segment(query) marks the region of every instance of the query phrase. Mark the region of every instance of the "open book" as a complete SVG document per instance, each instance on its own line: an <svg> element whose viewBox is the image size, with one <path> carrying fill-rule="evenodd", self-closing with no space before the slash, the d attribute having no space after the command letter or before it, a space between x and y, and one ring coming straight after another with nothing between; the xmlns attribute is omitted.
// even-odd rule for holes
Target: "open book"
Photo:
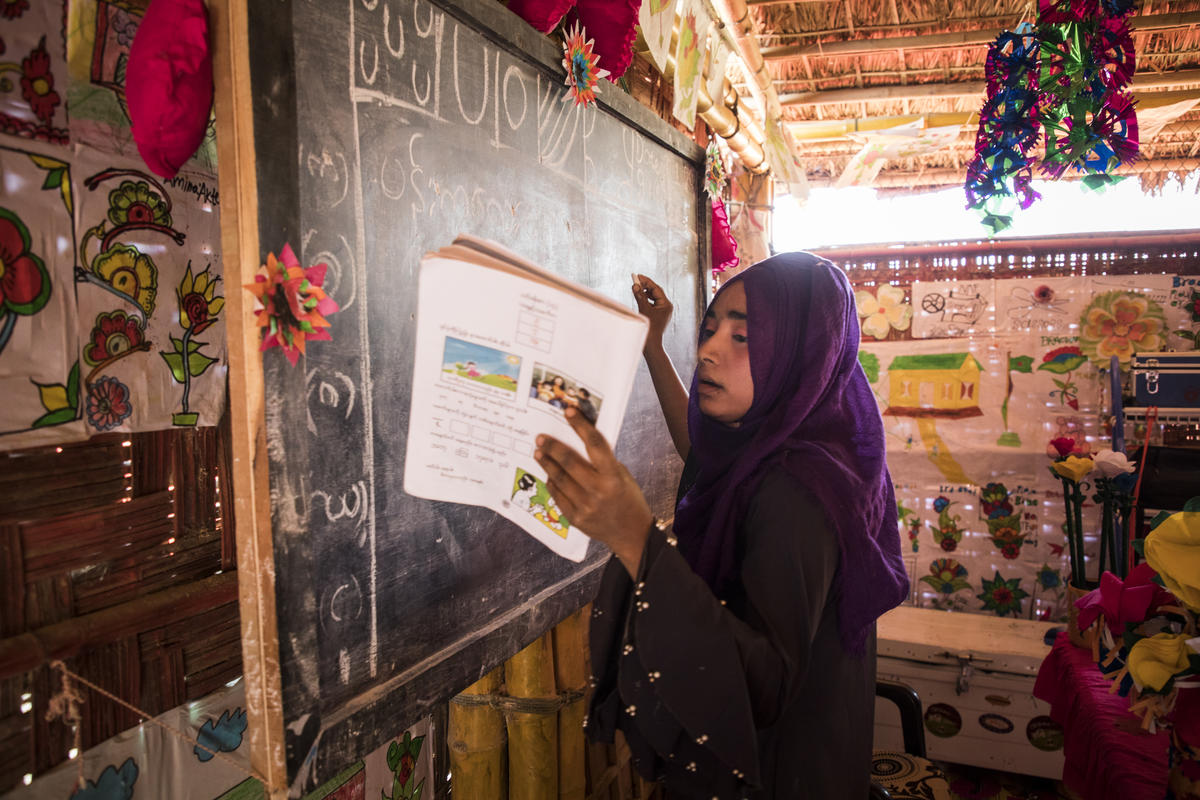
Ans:
<svg viewBox="0 0 1200 800"><path fill-rule="evenodd" d="M648 328L646 320L634 310L532 264L492 242L460 235L451 246L426 254L420 265L416 345L403 489L413 496L488 507L515 523L558 554L575 561L583 560L589 541L556 506L545 485L546 476L533 457L536 436L544 432L585 452L583 444L562 415L567 407L576 407L615 446Z"/></svg>

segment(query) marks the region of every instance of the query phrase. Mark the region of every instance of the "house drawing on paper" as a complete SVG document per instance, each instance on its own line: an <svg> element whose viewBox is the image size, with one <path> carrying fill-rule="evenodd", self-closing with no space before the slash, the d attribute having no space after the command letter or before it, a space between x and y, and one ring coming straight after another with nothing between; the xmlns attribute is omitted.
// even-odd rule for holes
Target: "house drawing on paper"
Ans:
<svg viewBox="0 0 1200 800"><path fill-rule="evenodd" d="M888 370L888 407L885 413L896 416L963 418L983 415L979 405L979 389L983 366L968 352L942 354L897 356L890 364Z"/></svg>

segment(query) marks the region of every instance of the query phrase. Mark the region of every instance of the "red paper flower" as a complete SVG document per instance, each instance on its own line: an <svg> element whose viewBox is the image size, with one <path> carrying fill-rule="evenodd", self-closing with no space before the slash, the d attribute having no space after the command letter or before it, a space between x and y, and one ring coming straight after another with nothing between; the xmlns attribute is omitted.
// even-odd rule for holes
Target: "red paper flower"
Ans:
<svg viewBox="0 0 1200 800"><path fill-rule="evenodd" d="M330 340L329 323L324 316L339 311L339 305L322 290L327 268L324 262L302 269L289 244L285 244L278 261L273 253L268 254L266 262L255 277L255 283L244 285L256 298L257 324L267 329L260 349L264 351L276 346L282 348L290 363L295 366L300 354L305 353L306 342L310 340Z"/></svg>
<svg viewBox="0 0 1200 800"><path fill-rule="evenodd" d="M38 45L22 62L22 76L21 81L22 95L29 104L35 115L48 125L52 120L55 109L61 102L59 95L54 90L54 78L50 68L50 58L45 46L45 37L43 36Z"/></svg>
<svg viewBox="0 0 1200 800"><path fill-rule="evenodd" d="M1050 445L1058 453L1061 458L1066 458L1074 451L1076 443L1074 439L1070 437L1061 437L1051 440Z"/></svg>
<svg viewBox="0 0 1200 800"><path fill-rule="evenodd" d="M564 53L562 63L566 73L565 83L569 88L569 96L573 98L576 105L594 103L598 92L599 79L609 76L609 71L598 67L599 58L593 51L593 41L585 39L585 33L577 21L564 40Z"/></svg>

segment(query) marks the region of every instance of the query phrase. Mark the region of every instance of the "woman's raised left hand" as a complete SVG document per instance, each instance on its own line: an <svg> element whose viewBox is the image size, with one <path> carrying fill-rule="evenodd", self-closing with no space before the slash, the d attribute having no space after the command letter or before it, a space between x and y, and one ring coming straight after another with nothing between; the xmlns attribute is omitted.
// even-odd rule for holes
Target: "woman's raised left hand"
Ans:
<svg viewBox="0 0 1200 800"><path fill-rule="evenodd" d="M618 461L603 435L575 408L567 408L565 418L585 444L586 458L568 445L546 434L538 435L535 457L547 474L547 487L555 502L571 524L590 537L606 544L621 561L631 576L636 575L654 517L641 490L626 467Z"/></svg>

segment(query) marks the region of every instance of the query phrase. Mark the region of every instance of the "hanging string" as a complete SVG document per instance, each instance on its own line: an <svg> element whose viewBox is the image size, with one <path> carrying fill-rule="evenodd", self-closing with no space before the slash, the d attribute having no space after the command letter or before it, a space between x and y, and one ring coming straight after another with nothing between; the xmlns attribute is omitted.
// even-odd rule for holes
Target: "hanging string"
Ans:
<svg viewBox="0 0 1200 800"><path fill-rule="evenodd" d="M73 680L95 692L137 714L141 720L157 725L186 743L200 749L221 760L240 772L259 781L265 788L268 784L266 780L257 773L226 755L201 744L197 737L183 733L158 719L149 713L134 706L99 686L70 671L61 660L52 660L51 668L61 671L63 688L50 699L50 711L46 714L47 721L60 715L66 720L75 720L75 747L78 752L79 772L78 780L81 789L84 785L80 722L77 704L85 701L72 684Z"/></svg>
<svg viewBox="0 0 1200 800"><path fill-rule="evenodd" d="M78 789L86 788L82 755L81 716L78 706L85 701L81 693L76 689L71 680L72 675L61 660L54 660L51 664L52 669L59 669L62 674L62 688L50 700L45 719L48 723L59 718L72 727L74 738L73 744L78 769L76 783Z"/></svg>

